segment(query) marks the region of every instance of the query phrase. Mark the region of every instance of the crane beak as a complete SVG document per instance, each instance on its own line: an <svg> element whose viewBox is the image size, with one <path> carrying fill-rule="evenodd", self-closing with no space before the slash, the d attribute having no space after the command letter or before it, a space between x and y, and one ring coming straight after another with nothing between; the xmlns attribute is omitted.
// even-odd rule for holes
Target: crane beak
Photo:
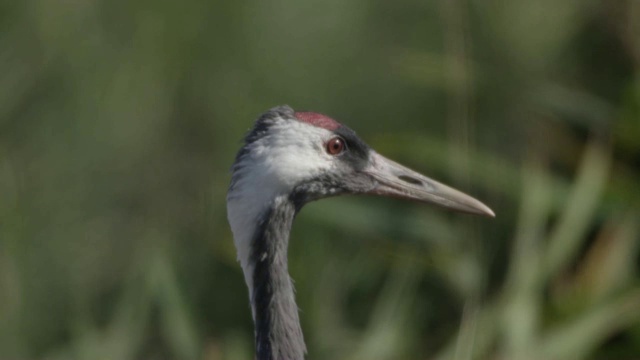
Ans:
<svg viewBox="0 0 640 360"><path fill-rule="evenodd" d="M366 194L370 194L394 197L413 200L433 204L457 211L491 217L495 217L494 212L486 205L470 196L425 176L384 157L376 152L372 152L370 165L362 171L374 179L377 183L375 187Z"/></svg>

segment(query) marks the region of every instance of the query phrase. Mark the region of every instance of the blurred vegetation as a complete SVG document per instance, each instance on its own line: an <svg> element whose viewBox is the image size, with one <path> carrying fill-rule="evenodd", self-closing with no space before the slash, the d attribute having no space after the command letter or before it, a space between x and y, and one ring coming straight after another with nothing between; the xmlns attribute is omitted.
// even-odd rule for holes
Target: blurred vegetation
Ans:
<svg viewBox="0 0 640 360"><path fill-rule="evenodd" d="M389 199L338 198L311 204L296 219L289 256L311 359L638 359L640 349L640 2L634 0L446 1L225 1L26 0L0 2L0 359L252 359L252 327L247 294L226 219L225 198L231 164L244 133L261 112L280 104L327 113L352 127L379 152L479 197L496 211L496 220L479 219Z"/></svg>

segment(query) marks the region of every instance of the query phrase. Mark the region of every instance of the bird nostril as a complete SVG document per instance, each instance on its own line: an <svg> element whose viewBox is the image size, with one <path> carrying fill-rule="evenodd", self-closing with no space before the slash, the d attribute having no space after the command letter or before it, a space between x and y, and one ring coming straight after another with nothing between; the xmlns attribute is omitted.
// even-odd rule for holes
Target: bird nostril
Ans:
<svg viewBox="0 0 640 360"><path fill-rule="evenodd" d="M412 177L404 175L399 175L398 178L408 183L416 185L423 185L423 183L422 181Z"/></svg>

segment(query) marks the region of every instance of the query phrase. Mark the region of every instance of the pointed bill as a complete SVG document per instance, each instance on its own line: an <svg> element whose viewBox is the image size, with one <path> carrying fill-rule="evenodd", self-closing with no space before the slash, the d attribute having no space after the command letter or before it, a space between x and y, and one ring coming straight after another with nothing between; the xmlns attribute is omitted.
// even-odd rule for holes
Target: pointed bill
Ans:
<svg viewBox="0 0 640 360"><path fill-rule="evenodd" d="M367 193L378 195L402 198L438 205L452 210L491 217L495 217L494 212L485 204L462 192L440 183L378 154L373 151L370 166L362 171L375 179L378 183L376 187Z"/></svg>

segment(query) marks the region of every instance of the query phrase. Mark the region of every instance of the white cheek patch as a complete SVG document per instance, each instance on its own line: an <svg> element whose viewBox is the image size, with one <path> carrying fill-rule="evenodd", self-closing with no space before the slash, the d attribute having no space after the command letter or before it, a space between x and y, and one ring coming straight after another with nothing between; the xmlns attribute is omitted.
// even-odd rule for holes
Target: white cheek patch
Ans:
<svg viewBox="0 0 640 360"><path fill-rule="evenodd" d="M331 170L335 166L333 157L325 152L324 145L333 135L331 131L300 122L283 119L270 126L268 134L249 145L248 153L235 168L233 189L227 195L227 205L228 219L231 226L238 255L238 259L243 269L246 282L251 292L252 287L253 267L250 260L252 240L262 215L276 198L284 196L292 191L294 187L302 181Z"/></svg>
<svg viewBox="0 0 640 360"><path fill-rule="evenodd" d="M306 178L313 177L328 170L333 164L332 158L324 151L324 144L331 135L330 131L298 122L290 121L285 124L275 125L271 129L270 134L256 143L256 156L255 161L265 166L265 174L275 177L276 181L285 187L291 187Z"/></svg>

